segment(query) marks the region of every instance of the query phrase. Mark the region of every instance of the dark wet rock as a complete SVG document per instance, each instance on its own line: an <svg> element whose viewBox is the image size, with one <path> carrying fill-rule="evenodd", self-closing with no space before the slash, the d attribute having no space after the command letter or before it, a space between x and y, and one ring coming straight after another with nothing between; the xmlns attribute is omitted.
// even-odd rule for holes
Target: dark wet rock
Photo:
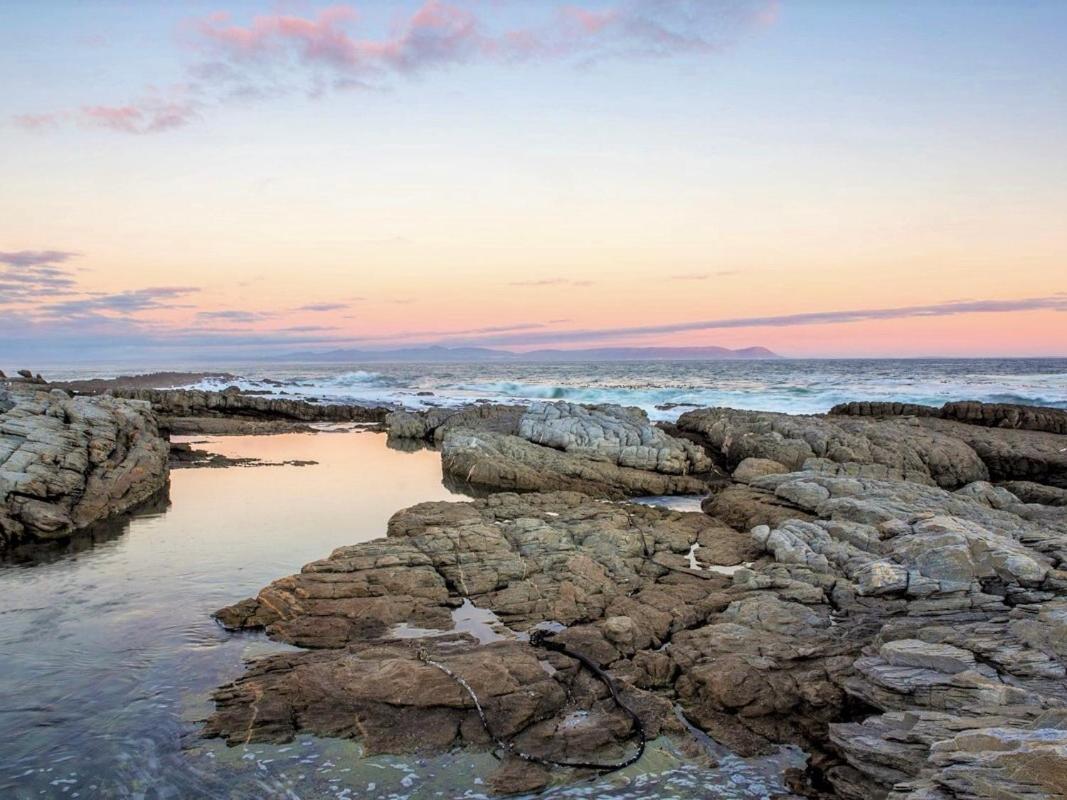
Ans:
<svg viewBox="0 0 1067 800"><path fill-rule="evenodd" d="M525 794L539 791L547 786L551 779L551 773L546 767L513 757L505 759L500 767L489 777L488 784L491 790L497 794Z"/></svg>
<svg viewBox="0 0 1067 800"><path fill-rule="evenodd" d="M71 397L58 390L42 391L25 387L0 397L0 547L9 547L26 540L61 538L108 517L125 512L157 493L167 481L167 443L159 434L156 418L146 403L108 398Z"/></svg>
<svg viewBox="0 0 1067 800"><path fill-rule="evenodd" d="M187 417L178 417L162 416L160 420L161 427L171 436L203 435L208 436L256 436L292 433L312 433L317 430L308 423L277 419L260 419L244 417L209 416Z"/></svg>
<svg viewBox="0 0 1067 800"><path fill-rule="evenodd" d="M932 417L940 415L941 409L935 406L919 404L888 401L854 401L836 405L827 413L831 416L893 417L905 416L920 417Z"/></svg>
<svg viewBox="0 0 1067 800"><path fill-rule="evenodd" d="M1000 487L1010 492L1022 502L1053 506L1067 506L1067 488L1054 487L1028 481L1008 481L1000 484Z"/></svg>
<svg viewBox="0 0 1067 800"><path fill-rule="evenodd" d="M175 389L115 388L110 392L114 396L148 401L161 417L164 425L175 432L219 433L208 429L210 422L197 427L187 421L198 418L219 418L258 422L269 421L290 423L339 422L380 423L388 412L386 408L310 402L296 399L269 397L247 394L233 388L218 392ZM181 424L173 427L167 422L172 419L180 420Z"/></svg>
<svg viewBox="0 0 1067 800"><path fill-rule="evenodd" d="M990 479L997 481L1022 480L1049 484L1067 489L1067 435L1020 429L983 427L944 419L923 419L921 425L944 436L950 436L962 442L974 451L987 467Z"/></svg>
<svg viewBox="0 0 1067 800"><path fill-rule="evenodd" d="M839 405L830 410L830 415L872 416L877 417L910 416L935 417L984 427L1027 430L1067 435L1067 410L1052 408L1011 404L985 403L974 401L949 402L940 408L928 406L887 402L853 402Z"/></svg>
<svg viewBox="0 0 1067 800"><path fill-rule="evenodd" d="M446 434L442 446L442 462L445 472L467 483L499 491L577 491L597 497L619 499L629 496L689 494L703 494L707 489L707 484L695 476L666 474L616 465L610 462L567 453L535 444L516 436L460 429Z"/></svg>
<svg viewBox="0 0 1067 800"><path fill-rule="evenodd" d="M100 378L64 381L50 381L50 387L59 388L70 393L81 394L100 394L119 389L172 389L190 386L206 380L223 381L237 381L238 376L223 372L195 372L159 371L150 373L131 375L123 375L112 378Z"/></svg>
<svg viewBox="0 0 1067 800"><path fill-rule="evenodd" d="M305 460L267 461L262 459L249 457L241 457L235 458L193 447L189 444L183 443L171 443L169 457L169 466L173 469L208 468L251 467L272 466L312 466L319 463L311 460Z"/></svg>

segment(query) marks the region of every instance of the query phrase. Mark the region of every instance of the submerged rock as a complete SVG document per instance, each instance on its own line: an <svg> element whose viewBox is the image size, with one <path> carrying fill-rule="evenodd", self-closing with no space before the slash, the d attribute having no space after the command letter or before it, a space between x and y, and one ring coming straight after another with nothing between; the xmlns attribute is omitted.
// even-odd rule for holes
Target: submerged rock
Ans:
<svg viewBox="0 0 1067 800"><path fill-rule="evenodd" d="M0 549L28 540L64 537L105 518L126 511L151 497L166 485L168 445L158 432L156 419L147 403L109 398L70 397L61 391L35 391L28 388L0 395Z"/></svg>

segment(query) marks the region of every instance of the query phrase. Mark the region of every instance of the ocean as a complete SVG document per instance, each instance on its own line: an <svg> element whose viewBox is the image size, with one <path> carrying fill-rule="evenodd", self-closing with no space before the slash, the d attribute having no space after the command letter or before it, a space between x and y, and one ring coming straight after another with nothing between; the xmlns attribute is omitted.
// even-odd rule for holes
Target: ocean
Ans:
<svg viewBox="0 0 1067 800"><path fill-rule="evenodd" d="M821 413L842 402L854 400L884 400L937 405L956 400L1030 404L1067 408L1067 359L927 359L669 361L580 363L280 364L238 364L219 368L239 378L198 383L197 388L218 389L233 385L256 392L362 404L389 403L414 409L479 401L527 403L538 400L565 400L582 403L612 403L642 407L656 420L671 420L688 408L714 406L793 413ZM130 368L79 368L48 373L52 378L107 377L131 373Z"/></svg>

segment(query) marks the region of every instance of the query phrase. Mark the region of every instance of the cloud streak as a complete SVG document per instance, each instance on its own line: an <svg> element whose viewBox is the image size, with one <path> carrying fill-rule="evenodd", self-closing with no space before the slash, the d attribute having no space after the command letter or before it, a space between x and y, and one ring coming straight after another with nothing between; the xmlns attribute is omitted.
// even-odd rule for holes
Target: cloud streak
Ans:
<svg viewBox="0 0 1067 800"><path fill-rule="evenodd" d="M768 316L734 317L654 325L538 332L514 335L448 339L447 344L459 344L530 345L548 343L575 343L604 340L631 339L666 334L727 329L776 328L853 323L857 322L914 318L1036 311L1044 310L1067 311L1067 294L1061 294L1012 300L976 300L887 308L840 310Z"/></svg>
<svg viewBox="0 0 1067 800"><path fill-rule="evenodd" d="M23 250L21 251L0 251L0 264L16 267L36 267L64 263L79 255L77 252L57 250Z"/></svg>
<svg viewBox="0 0 1067 800"><path fill-rule="evenodd" d="M37 310L41 315L47 317L73 318L104 313L127 315L147 311L183 307L174 300L201 291L196 287L170 286L172 287L154 287L107 294L96 294L81 298L43 305Z"/></svg>

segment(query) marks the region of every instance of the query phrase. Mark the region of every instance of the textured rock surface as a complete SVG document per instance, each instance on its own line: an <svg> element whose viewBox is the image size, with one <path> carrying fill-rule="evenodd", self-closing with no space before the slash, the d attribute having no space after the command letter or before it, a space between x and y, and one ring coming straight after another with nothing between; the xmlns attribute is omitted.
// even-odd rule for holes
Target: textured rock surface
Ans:
<svg viewBox="0 0 1067 800"><path fill-rule="evenodd" d="M985 427L948 420L930 418L921 420L921 425L942 435L957 439L973 450L987 467L991 479L998 481L1023 480L1045 483L1067 488L1067 435L1035 431Z"/></svg>
<svg viewBox="0 0 1067 800"><path fill-rule="evenodd" d="M26 387L10 393L0 391L0 547L11 546L26 540L62 537L109 516L126 511L159 491L166 484L168 443L159 435L155 416L146 403L108 398L70 397L60 391L39 391Z"/></svg>
<svg viewBox="0 0 1067 800"><path fill-rule="evenodd" d="M1046 431L976 425L929 415L883 418L863 412L891 409L909 411L895 404L866 404L855 404L856 415L803 416L706 408L681 415L677 428L702 437L730 470L748 458L771 459L793 469L812 468L860 477L909 480L953 489L979 480L1027 480L1067 487L1067 436ZM1034 417L1023 414L994 416L990 410L983 420L1009 419L1021 425ZM969 416L971 404L964 404L956 412L961 419ZM1041 424L1054 425L1043 417L1037 417Z"/></svg>
<svg viewBox="0 0 1067 800"><path fill-rule="evenodd" d="M817 710L827 708L828 751L843 754L846 764L825 763L824 773L842 797L886 797L914 800L992 797L1060 798L1067 767L1064 726L1067 676L1067 510L1027 505L1002 488L978 482L953 493L920 484L857 478L812 471L752 479L746 492L765 495L779 520L752 530L753 537L774 557L774 564L736 573L734 590L748 586L771 599L746 599L729 621L744 628L695 629L686 637L711 640L699 650L712 666L703 671L698 660L678 684L679 692L709 728L728 712L754 734L776 740L788 731L779 715L790 706L790 720L819 720ZM783 520L779 512L790 503L807 519ZM880 712L840 722L849 707ZM819 747L820 726L806 732ZM802 705L813 694L823 704ZM751 515L758 516L761 505L753 500Z"/></svg>
<svg viewBox="0 0 1067 800"><path fill-rule="evenodd" d="M494 490L513 491L578 491L597 497L620 499L627 496L689 494L703 494L708 487L701 479L686 475L672 475L617 465L608 461L564 452L532 443L520 437L461 429L446 434L442 443L442 463L445 472L464 482Z"/></svg>
<svg viewBox="0 0 1067 800"><path fill-rule="evenodd" d="M840 797L945 800L996 797L1047 800L1063 797L1067 758L1067 510L1054 487L1031 482L996 486L987 479L1008 472L1055 477L1057 434L1014 427L987 427L920 413L905 419L802 417L712 409L683 415L678 428L707 442L736 477L704 502L708 516L597 501L573 492L497 495L470 503L426 503L395 514L386 539L347 547L217 614L229 628L265 627L271 637L315 650L272 657L220 692L208 730L233 742L288 739L300 730L362 738L373 751L487 743L470 706L414 655L421 646L471 679L499 716L500 731L516 734L527 751L580 757L616 755L629 728L595 683L568 659L540 653L522 642L523 633L548 620L566 627L554 639L593 659L612 674L652 730L675 730L670 708L676 702L690 722L742 755L764 754L783 742L809 751L812 783ZM445 472L494 489L576 489L604 498L689 491L694 477L626 467L609 451L590 458L584 427L570 421L548 447L505 433L458 426L443 434ZM498 616L493 643L454 627L469 602ZM498 787L544 781L543 773L508 778L503 767Z"/></svg>
<svg viewBox="0 0 1067 800"><path fill-rule="evenodd" d="M518 434L529 441L571 454L608 462L616 465L674 475L705 472L711 468L711 461L700 447L687 440L675 438L652 426L642 409L605 405L588 407L570 403L554 403L534 403L522 417Z"/></svg>
<svg viewBox="0 0 1067 800"><path fill-rule="evenodd" d="M385 424L390 436L400 439L414 439L441 442L448 431L464 428L514 435L519 433L519 421L525 411L523 406L493 404L477 404L458 408L437 408L424 411L394 411L385 416Z"/></svg>
<svg viewBox="0 0 1067 800"><path fill-rule="evenodd" d="M686 554L697 543L703 560L734 566L757 555L757 543L704 515L598 502L576 493L514 495L505 493L469 503L424 503L398 513L389 523L388 538L343 548L262 590L257 597L219 611L218 618L229 628L265 627L270 637L316 650L272 656L255 664L240 680L216 693L217 710L206 730L231 742L287 740L300 731L359 737L373 753L447 749L461 743L483 745L489 743L469 699L452 680L416 658L420 647L468 681L483 701L497 736L513 737L519 749L559 759L618 758L632 727L598 682L566 656L530 647L519 633L547 619L570 627L559 638L613 671L627 701L636 709L651 733L680 730L669 701L654 692L674 677L670 659L656 648L728 604L714 590L728 586L729 577L687 570ZM496 625L496 641L478 642L468 633L451 630L457 607L468 601L495 614L509 629Z"/></svg>

